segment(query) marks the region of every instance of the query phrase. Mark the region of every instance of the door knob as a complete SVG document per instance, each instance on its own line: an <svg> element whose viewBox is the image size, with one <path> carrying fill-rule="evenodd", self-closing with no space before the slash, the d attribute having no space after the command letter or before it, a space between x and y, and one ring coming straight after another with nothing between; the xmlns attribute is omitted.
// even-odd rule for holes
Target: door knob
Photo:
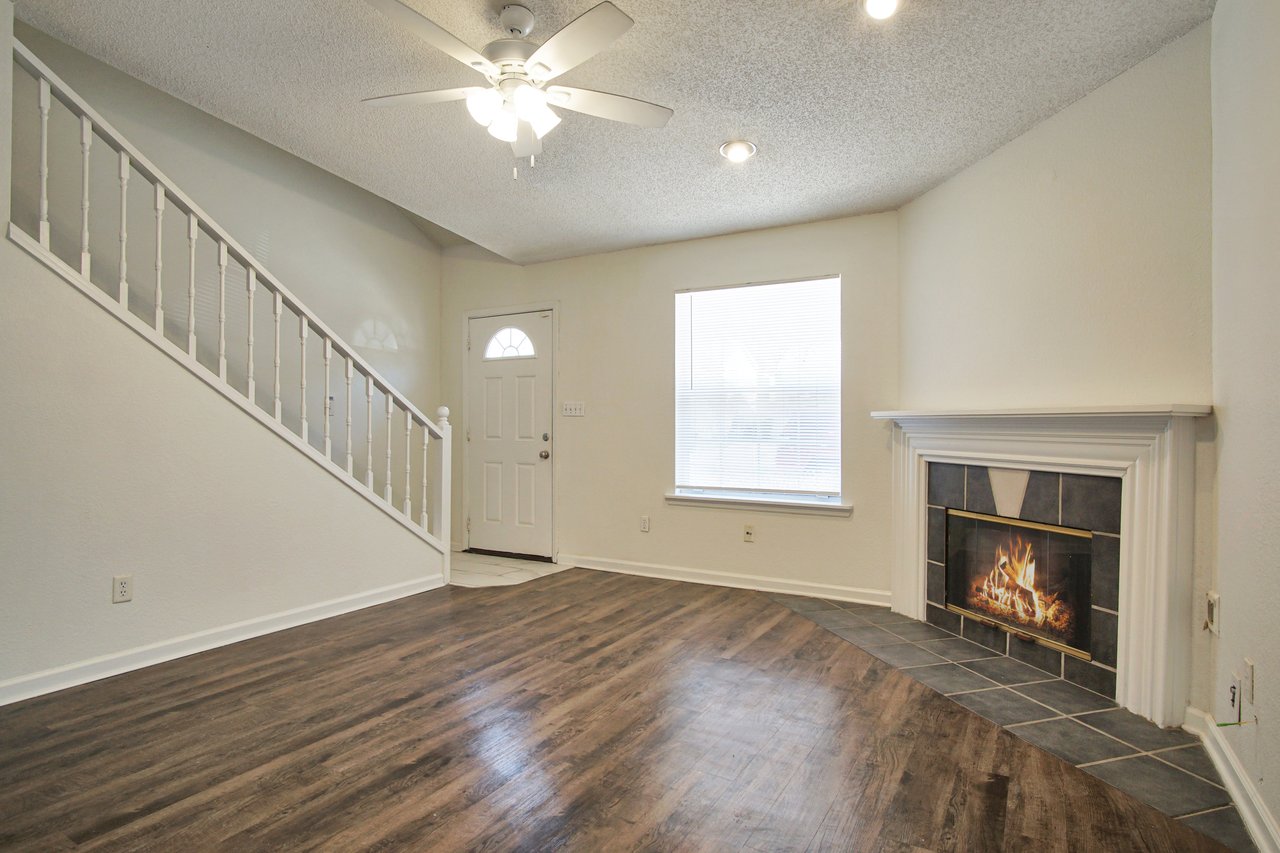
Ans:
<svg viewBox="0 0 1280 853"><path fill-rule="evenodd" d="M544 450L539 453L540 458L544 460L550 458L550 451Z"/></svg>

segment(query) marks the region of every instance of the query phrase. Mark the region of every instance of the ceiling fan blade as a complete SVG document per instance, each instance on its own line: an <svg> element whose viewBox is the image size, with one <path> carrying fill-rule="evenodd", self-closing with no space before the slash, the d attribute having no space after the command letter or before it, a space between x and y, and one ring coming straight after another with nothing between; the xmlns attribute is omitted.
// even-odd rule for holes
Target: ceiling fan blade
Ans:
<svg viewBox="0 0 1280 853"><path fill-rule="evenodd" d="M565 86L552 86L547 88L550 105L602 118L652 128L660 128L666 125L673 113L671 109L625 96Z"/></svg>
<svg viewBox="0 0 1280 853"><path fill-rule="evenodd" d="M395 106L411 104L431 104L462 100L466 98L473 92L481 91L485 88L477 86L438 90L414 92L381 96L363 99L362 103L374 106Z"/></svg>
<svg viewBox="0 0 1280 853"><path fill-rule="evenodd" d="M546 81L562 74L592 57L613 43L633 25L634 21L610 2L605 1L584 13L553 35L529 57L525 66L529 73L538 80Z"/></svg>
<svg viewBox="0 0 1280 853"><path fill-rule="evenodd" d="M534 156L542 153L542 144L529 123L521 121L518 125L516 142L511 143L514 156L520 158Z"/></svg>
<svg viewBox="0 0 1280 853"><path fill-rule="evenodd" d="M497 74L496 67L475 50L450 33L422 15L397 0L366 0L369 4L400 25L404 27L432 46L484 74Z"/></svg>

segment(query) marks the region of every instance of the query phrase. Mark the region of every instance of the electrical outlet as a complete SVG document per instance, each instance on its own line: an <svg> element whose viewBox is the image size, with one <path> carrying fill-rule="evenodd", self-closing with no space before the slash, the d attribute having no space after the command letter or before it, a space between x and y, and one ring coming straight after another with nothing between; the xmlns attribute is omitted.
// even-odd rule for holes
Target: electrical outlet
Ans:
<svg viewBox="0 0 1280 853"><path fill-rule="evenodd" d="M1252 705L1255 704L1255 665L1253 660L1249 658L1244 658L1244 664L1243 683L1244 699Z"/></svg>
<svg viewBox="0 0 1280 853"><path fill-rule="evenodd" d="M650 518L647 514L640 517L640 531L644 533L650 532Z"/></svg>
<svg viewBox="0 0 1280 853"><path fill-rule="evenodd" d="M1234 713L1234 721L1239 724L1242 720L1242 709L1243 701L1241 677L1237 673L1233 672L1231 678L1231 682L1229 688L1229 707Z"/></svg>
<svg viewBox="0 0 1280 853"><path fill-rule="evenodd" d="M1213 591L1206 592L1206 620L1205 625L1215 636L1220 635L1220 595Z"/></svg>
<svg viewBox="0 0 1280 853"><path fill-rule="evenodd" d="M562 402L562 417L585 417L585 402Z"/></svg>
<svg viewBox="0 0 1280 853"><path fill-rule="evenodd" d="M749 543L754 543L754 525L747 524L749 525L744 525L743 534L743 541Z"/></svg>
<svg viewBox="0 0 1280 853"><path fill-rule="evenodd" d="M132 600L133 594L133 575L120 575L113 577L112 588L112 603L124 603Z"/></svg>

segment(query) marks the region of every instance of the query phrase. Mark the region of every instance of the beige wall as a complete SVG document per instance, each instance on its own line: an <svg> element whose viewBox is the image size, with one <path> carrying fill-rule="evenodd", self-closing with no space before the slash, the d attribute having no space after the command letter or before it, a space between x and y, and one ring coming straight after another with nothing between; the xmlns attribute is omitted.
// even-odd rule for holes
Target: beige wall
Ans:
<svg viewBox="0 0 1280 853"><path fill-rule="evenodd" d="M1243 672L1244 657L1256 662L1256 703L1244 705L1246 719L1256 718L1259 725L1222 730L1264 798L1274 820L1280 813L1280 739L1275 736L1275 713L1280 713L1280 591L1280 538L1275 501L1280 489L1280 335L1280 96L1280 6L1272 0L1235 0L1218 4L1213 20L1213 225L1214 399L1219 429L1217 468L1218 587L1222 597L1222 631L1214 649L1213 700L1209 708L1221 722L1233 718L1226 701L1232 672Z"/></svg>
<svg viewBox="0 0 1280 853"><path fill-rule="evenodd" d="M1200 27L902 209L901 403L904 408L957 408L1200 402L1210 399L1210 215L1209 26Z"/></svg>
<svg viewBox="0 0 1280 853"><path fill-rule="evenodd" d="M586 402L586 418L556 418L556 545L562 554L817 584L842 590L888 590L890 457L886 430L866 417L869 411L895 405L897 336L897 216L884 214L679 243L520 267L496 260L475 260L458 251L445 254L442 353L444 400L459 412L462 400L462 337L467 311L553 300L560 307L557 399ZM663 496L674 484L674 292L683 289L834 274L843 276L843 490L855 507L852 517L834 518L666 505ZM455 502L455 541L461 541L465 514ZM742 526L754 524L757 542L743 543ZM640 515L652 516L652 532L639 532ZM461 442L454 466L461 483Z"/></svg>

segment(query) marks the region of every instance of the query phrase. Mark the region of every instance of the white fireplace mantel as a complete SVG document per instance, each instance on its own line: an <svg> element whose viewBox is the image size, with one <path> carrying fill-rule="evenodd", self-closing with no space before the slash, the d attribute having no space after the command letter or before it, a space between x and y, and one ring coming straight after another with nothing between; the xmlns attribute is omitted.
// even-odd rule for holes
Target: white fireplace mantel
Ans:
<svg viewBox="0 0 1280 853"><path fill-rule="evenodd" d="M1122 480L1119 630L1117 653L1117 703L1165 727L1183 723L1189 688L1192 621L1195 419L1211 413L1210 405L1143 405L1044 409L871 412L873 418L893 422L893 539L892 608L917 620L925 617L927 462L939 462L1117 477Z"/></svg>

